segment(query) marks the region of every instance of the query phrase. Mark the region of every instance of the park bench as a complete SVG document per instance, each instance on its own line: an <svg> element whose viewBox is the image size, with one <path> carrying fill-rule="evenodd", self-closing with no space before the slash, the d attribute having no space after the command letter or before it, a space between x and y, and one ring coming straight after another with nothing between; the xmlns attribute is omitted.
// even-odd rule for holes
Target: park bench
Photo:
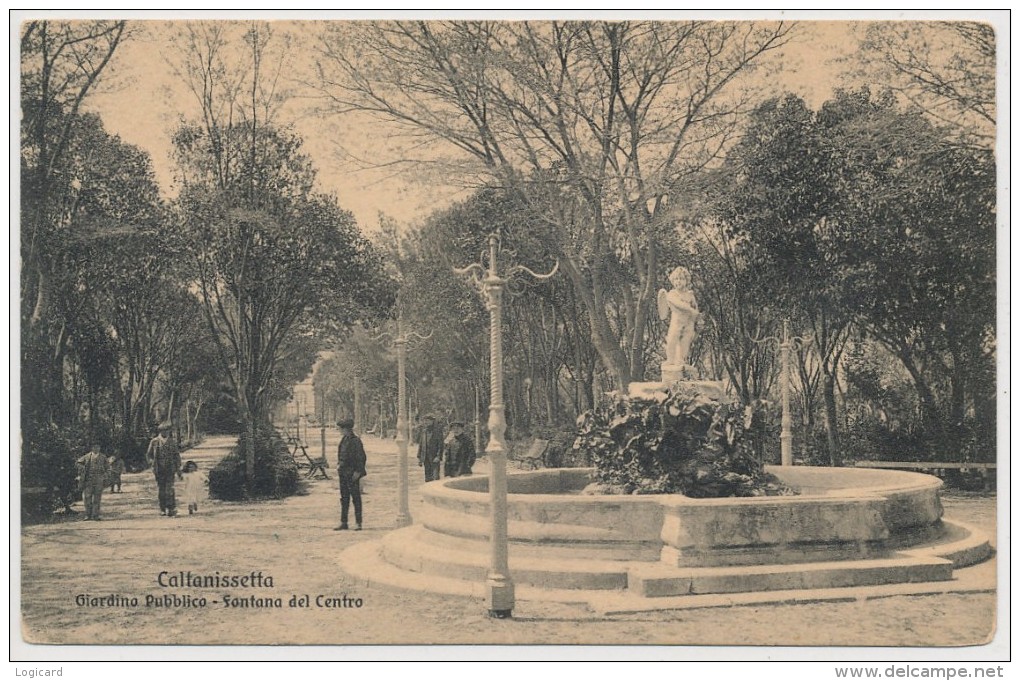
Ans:
<svg viewBox="0 0 1020 681"><path fill-rule="evenodd" d="M309 455L305 444L298 438L293 436L289 436L287 441L291 449L291 454L298 468L306 471L306 477L310 477L320 476L324 479L330 479L326 469L327 461L325 457L313 458Z"/></svg>
<svg viewBox="0 0 1020 681"><path fill-rule="evenodd" d="M545 466L545 454L549 445L549 440L535 439L526 452L516 459L523 469L536 470Z"/></svg>
<svg viewBox="0 0 1020 681"><path fill-rule="evenodd" d="M892 469L927 471L942 478L947 470L959 470L962 474L973 469L981 473L986 491L991 488L990 479L990 471L995 471L998 466L994 463L960 462L911 462L889 461L857 461L854 466L863 468Z"/></svg>

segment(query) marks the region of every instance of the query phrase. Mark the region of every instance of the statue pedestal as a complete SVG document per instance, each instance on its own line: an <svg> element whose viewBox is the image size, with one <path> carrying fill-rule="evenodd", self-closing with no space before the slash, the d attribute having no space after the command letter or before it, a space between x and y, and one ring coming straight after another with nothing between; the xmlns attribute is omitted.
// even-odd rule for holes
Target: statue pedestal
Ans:
<svg viewBox="0 0 1020 681"><path fill-rule="evenodd" d="M671 384L686 380L696 379L700 378L697 371L693 366L686 364L672 364L664 361L660 366L662 379L664 383Z"/></svg>
<svg viewBox="0 0 1020 681"><path fill-rule="evenodd" d="M687 380L678 379L653 382L635 382L630 384L627 397L640 399L653 400L661 402L666 399L668 389L681 390L721 401L726 399L726 381Z"/></svg>

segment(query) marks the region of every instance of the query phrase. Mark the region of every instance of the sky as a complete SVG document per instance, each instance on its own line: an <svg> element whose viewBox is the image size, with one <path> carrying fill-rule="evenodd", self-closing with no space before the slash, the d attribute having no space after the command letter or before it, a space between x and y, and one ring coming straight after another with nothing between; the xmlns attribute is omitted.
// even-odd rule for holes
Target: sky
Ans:
<svg viewBox="0 0 1020 681"><path fill-rule="evenodd" d="M362 228L369 232L376 230L381 212L405 225L415 224L464 195L464 190L450 186L432 177L427 187L407 173L394 174L392 168L366 169L342 157L341 148L370 159L385 157L389 132L379 124L347 119L310 115L307 110L309 89L302 82L315 77L309 67L314 56L315 30L311 25L280 22L275 26L292 37L287 68L282 76L286 87L292 88L295 99L279 119L292 124L305 141L305 149L318 171L321 190L337 193L341 206L353 212ZM164 195L173 196L173 166L169 157L171 132L184 117L192 117L198 112L195 97L175 74L171 61L175 52L171 42L172 22L147 21L136 26L136 36L119 47L103 86L88 102L89 109L100 114L108 131L149 152ZM857 47L851 22L802 22L794 40L775 56L782 62L782 70L775 83L776 92L793 91L814 107L830 97L834 88L842 84L843 59Z"/></svg>
<svg viewBox="0 0 1020 681"><path fill-rule="evenodd" d="M398 157L393 136L383 125L350 118L325 117L309 113L309 81L316 80L312 67L316 44L315 35L322 22L283 20L320 18L325 12L291 12L283 15L265 12L149 12L138 10L101 15L108 18L135 18L135 37L119 47L98 91L87 101L87 108L100 114L108 131L149 153L164 196L174 196L172 164L169 157L171 129L198 112L195 98L174 73L169 59L176 53L171 43L174 22L185 18L276 19L272 25L293 39L281 79L294 96L278 121L292 124L305 141L305 150L317 169L320 190L337 194L343 207L353 212L363 230L370 233L377 228L380 212L409 226L465 196L464 190L447 185L442 176L415 177L391 167L367 169L345 157L345 152L370 160ZM771 84L777 94L793 91L814 108L830 98L835 88L856 84L847 78L857 49L856 21L868 19L930 18L931 13L839 10L802 12L761 10L752 15L744 11L711 14L723 18L798 19L797 37L773 56L782 66ZM619 10L601 14L594 10L558 10L544 14L530 10L526 16L500 11L498 18L620 18ZM641 10L641 17L668 19L691 18L690 12ZM18 19L46 13L13 13L11 35L16 37ZM974 18L959 11L938 13L937 18ZM478 9L471 14L459 12L459 18L495 17ZM370 18L395 16L395 12L375 11ZM340 17L367 18L364 14L347 12ZM78 17L93 18L100 15L93 11ZM406 17L415 10L403 10L399 16ZM441 18L418 11L426 18Z"/></svg>

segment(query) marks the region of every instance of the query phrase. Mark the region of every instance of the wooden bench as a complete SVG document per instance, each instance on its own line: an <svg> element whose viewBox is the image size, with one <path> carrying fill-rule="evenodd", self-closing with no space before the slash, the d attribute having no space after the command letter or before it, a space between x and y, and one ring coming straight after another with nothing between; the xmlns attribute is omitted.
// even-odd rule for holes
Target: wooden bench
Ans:
<svg viewBox="0 0 1020 681"><path fill-rule="evenodd" d="M986 491L990 488L990 471L996 470L998 464L992 463L964 462L909 462L887 461L857 461L854 467L882 469L898 469L907 470L930 471L941 477L946 470L957 470L965 472L975 469L981 473Z"/></svg>
<svg viewBox="0 0 1020 681"><path fill-rule="evenodd" d="M531 470L536 470L545 466L545 454L549 445L549 441L540 439L535 439L532 444L525 453L516 459L522 467Z"/></svg>
<svg viewBox="0 0 1020 681"><path fill-rule="evenodd" d="M306 477L320 476L324 479L330 479L326 469L327 463L326 457L312 458L308 453L305 444L298 438L291 436L288 439L288 444L292 447L291 454L298 469L306 469Z"/></svg>

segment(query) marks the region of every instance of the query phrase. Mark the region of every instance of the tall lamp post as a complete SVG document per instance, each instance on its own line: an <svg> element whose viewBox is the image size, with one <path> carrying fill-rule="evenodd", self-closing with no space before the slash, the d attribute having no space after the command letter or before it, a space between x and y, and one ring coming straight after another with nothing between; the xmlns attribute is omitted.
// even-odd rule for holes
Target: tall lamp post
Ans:
<svg viewBox="0 0 1020 681"><path fill-rule="evenodd" d="M810 337L791 337L789 330L789 320L784 318L782 338L772 336L760 339L752 339L754 343L777 342L781 352L781 402L782 406L780 442L781 446L781 466L793 466L792 429L792 419L790 405L790 387L792 375L791 368L792 349L797 345L803 345L810 342Z"/></svg>
<svg viewBox="0 0 1020 681"><path fill-rule="evenodd" d="M398 408L396 430L396 441L398 448L398 509L396 521L397 527L404 527L413 523L409 508L408 444L409 443L406 380L406 346L411 336L424 340L432 336L431 332L425 336L413 332L409 334L405 330L398 302L397 333L393 340L397 353L398 375ZM376 339L381 339L391 334L382 334Z"/></svg>
<svg viewBox="0 0 1020 681"><path fill-rule="evenodd" d="M361 436L362 430L361 405L360 382L360 368L355 370L354 381L354 423L353 427L355 435Z"/></svg>
<svg viewBox="0 0 1020 681"><path fill-rule="evenodd" d="M478 262L454 271L457 275L472 275L476 284L481 287L490 316L490 382L491 386L488 428L490 436L485 452L489 455L490 541L490 564L486 580L488 612L491 617L506 618L511 617L515 601L515 591L508 564L506 450L504 438L506 427L503 398L502 333L502 293L508 277L523 271L541 281L555 275L559 263L547 274L541 276L522 266L513 267L504 279L499 276L497 263L498 237L493 233L488 240L488 269Z"/></svg>

